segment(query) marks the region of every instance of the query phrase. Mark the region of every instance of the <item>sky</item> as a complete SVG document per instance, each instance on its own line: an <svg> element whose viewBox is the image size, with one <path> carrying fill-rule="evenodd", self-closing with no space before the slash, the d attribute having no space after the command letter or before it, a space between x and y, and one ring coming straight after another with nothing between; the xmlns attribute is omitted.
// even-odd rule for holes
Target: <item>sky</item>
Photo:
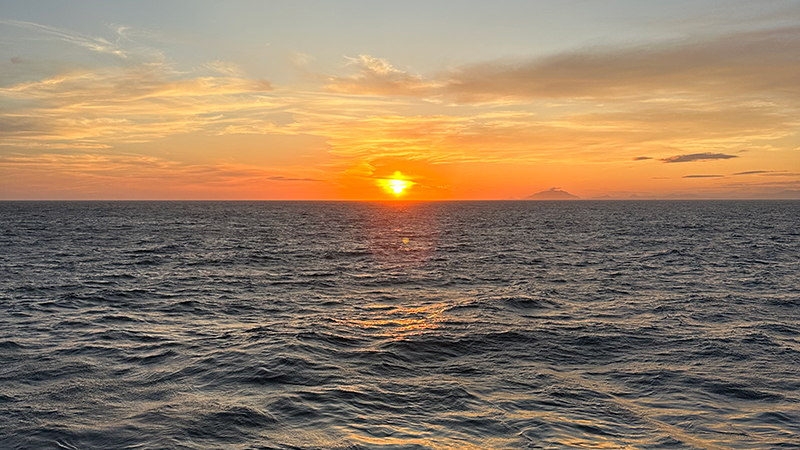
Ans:
<svg viewBox="0 0 800 450"><path fill-rule="evenodd" d="M704 0L400 1L78 1L0 0L0 200L140 199L145 200L452 200L519 199L554 187L584 198L800 198L800 0Z"/></svg>

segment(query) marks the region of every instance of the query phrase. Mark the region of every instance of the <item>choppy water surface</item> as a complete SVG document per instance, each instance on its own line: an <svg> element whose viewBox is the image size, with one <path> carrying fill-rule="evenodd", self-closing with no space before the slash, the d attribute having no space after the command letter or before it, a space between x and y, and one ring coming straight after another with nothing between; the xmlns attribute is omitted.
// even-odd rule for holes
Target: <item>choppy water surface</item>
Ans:
<svg viewBox="0 0 800 450"><path fill-rule="evenodd" d="M127 449L269 449L576 448L800 448L800 202L455 202L433 203L104 203L0 203L0 448Z"/></svg>

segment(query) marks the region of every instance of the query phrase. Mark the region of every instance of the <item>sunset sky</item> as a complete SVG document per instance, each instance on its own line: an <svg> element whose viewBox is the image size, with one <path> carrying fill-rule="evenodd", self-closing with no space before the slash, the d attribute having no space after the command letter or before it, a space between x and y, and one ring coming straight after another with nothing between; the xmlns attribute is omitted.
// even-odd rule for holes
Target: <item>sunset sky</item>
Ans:
<svg viewBox="0 0 800 450"><path fill-rule="evenodd" d="M0 199L518 199L555 187L584 198L671 198L694 195L705 198L800 197L800 0L572 1L198 1L0 1Z"/></svg>

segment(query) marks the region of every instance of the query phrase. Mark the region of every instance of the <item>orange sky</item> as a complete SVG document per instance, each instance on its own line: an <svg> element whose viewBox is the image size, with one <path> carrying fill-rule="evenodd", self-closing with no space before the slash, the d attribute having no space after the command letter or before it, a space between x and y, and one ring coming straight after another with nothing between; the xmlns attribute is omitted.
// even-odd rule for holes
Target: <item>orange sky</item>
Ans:
<svg viewBox="0 0 800 450"><path fill-rule="evenodd" d="M800 21L797 2L774 2L769 8L714 12L715 2L697 2L682 10L630 4L628 10L582 11L540 3L508 2L490 18L476 6L467 6L456 24L441 3L424 19L412 13L424 3L410 2L411 13L359 2L364 18L287 9L269 16L275 27L258 28L249 16L268 15L247 1L238 12L222 13L204 4L196 16L175 16L175 23L151 23L146 5L105 5L94 15L79 15L92 5L77 2L68 14L46 10L42 4L9 7L0 23L0 106L0 199L519 199L554 186L584 198L668 198L678 196L721 198L800 197ZM400 196L385 187L395 177L409 182ZM564 36L554 24L547 17L564 22ZM569 18L587 25L581 32ZM384 28L369 25L381 18Z"/></svg>

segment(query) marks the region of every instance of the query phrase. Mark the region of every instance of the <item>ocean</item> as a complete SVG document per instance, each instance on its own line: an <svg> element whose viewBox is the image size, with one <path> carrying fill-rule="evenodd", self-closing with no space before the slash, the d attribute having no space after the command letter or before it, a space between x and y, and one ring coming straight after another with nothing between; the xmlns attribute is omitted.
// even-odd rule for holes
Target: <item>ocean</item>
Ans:
<svg viewBox="0 0 800 450"><path fill-rule="evenodd" d="M0 449L497 449L528 448L721 449L800 448L800 201L356 202L0 202Z"/></svg>

